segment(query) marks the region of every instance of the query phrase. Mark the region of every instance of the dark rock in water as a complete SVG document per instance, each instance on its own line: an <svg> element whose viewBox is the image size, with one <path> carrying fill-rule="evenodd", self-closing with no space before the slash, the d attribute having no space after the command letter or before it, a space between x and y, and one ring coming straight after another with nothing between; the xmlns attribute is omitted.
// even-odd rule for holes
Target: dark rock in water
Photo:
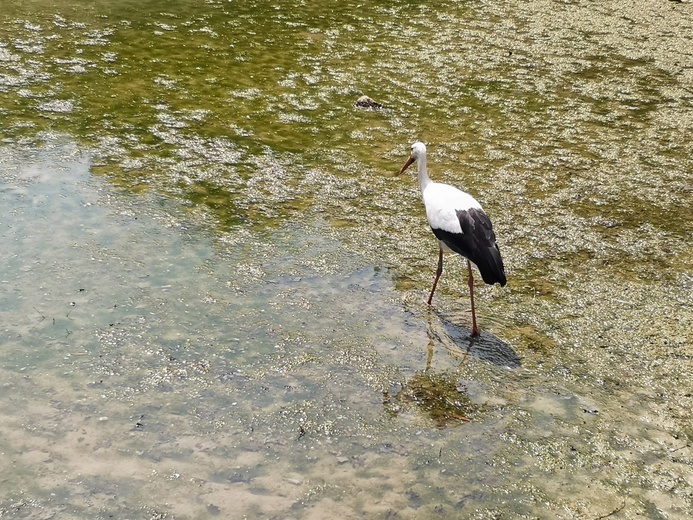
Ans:
<svg viewBox="0 0 693 520"><path fill-rule="evenodd" d="M411 378L393 395L388 391L383 392L384 399L383 403L387 412L393 416L414 407L429 416L436 424L440 428L472 421L469 417L477 414L481 407L471 401L464 391L459 389L455 378L449 374L425 371L417 373Z"/></svg>
<svg viewBox="0 0 693 520"><path fill-rule="evenodd" d="M384 108L382 104L378 103L369 97L364 95L359 98L354 104L354 106L363 108L378 109Z"/></svg>

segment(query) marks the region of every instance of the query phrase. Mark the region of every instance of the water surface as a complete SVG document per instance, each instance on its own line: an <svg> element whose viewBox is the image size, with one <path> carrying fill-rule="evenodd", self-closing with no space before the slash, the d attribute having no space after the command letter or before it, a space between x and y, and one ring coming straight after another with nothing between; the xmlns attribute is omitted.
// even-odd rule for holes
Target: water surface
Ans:
<svg viewBox="0 0 693 520"><path fill-rule="evenodd" d="M693 61L688 43L693 17L689 5L670 2L484 2L384 3L216 2L63 2L58 6L37 0L3 5L0 21L0 207L2 214L0 393L0 514L9 518L326 518L521 518L684 518L693 507L691 299L691 189ZM464 262L450 258L432 309L424 304L436 263L436 244L426 224L414 176L395 177L415 139L428 142L431 176L467 189L482 202L495 224L508 272L509 286L477 288L482 338L471 340ZM360 110L352 104L363 93L386 105L382 110Z"/></svg>

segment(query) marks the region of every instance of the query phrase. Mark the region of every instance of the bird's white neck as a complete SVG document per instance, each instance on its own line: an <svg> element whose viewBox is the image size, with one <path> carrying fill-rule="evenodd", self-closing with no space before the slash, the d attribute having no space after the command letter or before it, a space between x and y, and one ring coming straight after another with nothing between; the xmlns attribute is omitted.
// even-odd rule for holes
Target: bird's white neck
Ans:
<svg viewBox="0 0 693 520"><path fill-rule="evenodd" d="M432 182L427 172L426 159L426 155L421 155L417 161L418 173L418 179L422 193L431 182Z"/></svg>

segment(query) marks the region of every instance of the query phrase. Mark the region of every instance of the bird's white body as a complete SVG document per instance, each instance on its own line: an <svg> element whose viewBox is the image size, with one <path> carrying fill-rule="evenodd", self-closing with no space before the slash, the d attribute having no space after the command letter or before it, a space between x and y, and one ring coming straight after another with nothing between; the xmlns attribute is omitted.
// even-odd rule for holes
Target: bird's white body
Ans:
<svg viewBox="0 0 693 520"><path fill-rule="evenodd" d="M422 196L426 211L427 219L430 225L434 229L439 229L453 233L462 233L460 222L457 211L466 211L473 208L482 210L481 205L469 194L450 185L430 181L422 191Z"/></svg>
<svg viewBox="0 0 693 520"><path fill-rule="evenodd" d="M467 193L447 184L432 182L428 175L426 164L426 148L423 142L415 142L411 148L411 156L399 172L403 173L412 163L417 162L419 182L426 211L427 219L433 232L438 239L440 248L438 267L435 280L427 302L430 306L439 279L443 269L443 251L454 251L467 259L469 275L468 281L472 306L472 336L478 335L474 305L473 278L471 264L476 265L487 284L499 283L502 287L507 283L502 260L491 222L476 199Z"/></svg>

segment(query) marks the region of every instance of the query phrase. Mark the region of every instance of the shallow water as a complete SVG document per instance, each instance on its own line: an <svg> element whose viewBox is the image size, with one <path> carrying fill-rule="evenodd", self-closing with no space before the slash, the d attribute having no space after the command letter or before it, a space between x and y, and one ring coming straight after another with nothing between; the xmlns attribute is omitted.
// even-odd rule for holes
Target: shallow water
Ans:
<svg viewBox="0 0 693 520"><path fill-rule="evenodd" d="M688 43L693 17L689 3L624 1L603 6L588 2L437 2L426 7L396 1L387 5L202 2L112 2L52 4L37 0L4 6L0 15L0 208L3 214L0 274L0 516L11 518L321 518L338 515L348 518L686 518L693 507L691 204L693 57ZM429 142L431 177L465 187L481 201L494 223L508 270L508 287L477 287L482 337L471 341L464 263L450 257L432 310L424 304L437 258L413 176L395 177L414 139ZM382 110L360 110L352 104L363 93L386 105Z"/></svg>

